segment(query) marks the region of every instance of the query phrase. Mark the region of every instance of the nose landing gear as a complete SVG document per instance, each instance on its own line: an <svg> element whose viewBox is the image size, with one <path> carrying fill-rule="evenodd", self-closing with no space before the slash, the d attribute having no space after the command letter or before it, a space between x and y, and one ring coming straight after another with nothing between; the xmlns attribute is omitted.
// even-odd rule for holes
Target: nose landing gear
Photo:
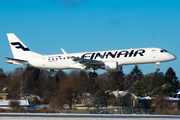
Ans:
<svg viewBox="0 0 180 120"><path fill-rule="evenodd" d="M159 64L160 66L160 62L156 62L156 65L157 69L156 70L157 72L160 71Z"/></svg>

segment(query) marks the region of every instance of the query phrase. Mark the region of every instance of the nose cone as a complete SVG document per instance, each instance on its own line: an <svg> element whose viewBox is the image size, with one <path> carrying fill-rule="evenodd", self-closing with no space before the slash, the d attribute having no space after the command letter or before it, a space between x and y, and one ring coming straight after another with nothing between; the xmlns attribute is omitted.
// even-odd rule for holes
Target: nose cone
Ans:
<svg viewBox="0 0 180 120"><path fill-rule="evenodd" d="M178 58L174 55L172 54L171 54L170 55L171 60L174 60Z"/></svg>

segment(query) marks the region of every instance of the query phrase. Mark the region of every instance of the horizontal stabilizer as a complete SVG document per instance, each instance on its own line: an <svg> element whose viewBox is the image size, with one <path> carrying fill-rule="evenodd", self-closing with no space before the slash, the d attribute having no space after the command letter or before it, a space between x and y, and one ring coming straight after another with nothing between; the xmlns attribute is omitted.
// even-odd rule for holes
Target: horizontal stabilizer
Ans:
<svg viewBox="0 0 180 120"><path fill-rule="evenodd" d="M29 62L25 60L24 60L11 58L5 57L5 59L17 62Z"/></svg>

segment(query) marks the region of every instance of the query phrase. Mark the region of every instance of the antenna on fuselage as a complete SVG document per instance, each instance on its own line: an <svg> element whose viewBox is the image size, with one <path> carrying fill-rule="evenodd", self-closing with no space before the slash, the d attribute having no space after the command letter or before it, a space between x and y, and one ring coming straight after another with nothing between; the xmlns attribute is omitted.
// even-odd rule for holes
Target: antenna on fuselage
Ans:
<svg viewBox="0 0 180 120"><path fill-rule="evenodd" d="M61 48L62 52L66 55L68 54L63 50L65 49Z"/></svg>

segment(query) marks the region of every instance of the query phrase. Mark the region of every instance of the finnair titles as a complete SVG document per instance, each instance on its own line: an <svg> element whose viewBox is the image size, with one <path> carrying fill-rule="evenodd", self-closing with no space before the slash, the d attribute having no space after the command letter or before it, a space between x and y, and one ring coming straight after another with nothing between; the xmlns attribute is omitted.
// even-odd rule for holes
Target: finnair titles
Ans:
<svg viewBox="0 0 180 120"><path fill-rule="evenodd" d="M127 57L136 57L138 55L143 56L143 53L145 53L145 50L143 49L137 49L139 50L134 51L136 50L131 50L130 52L126 50L119 51L115 51L115 53L113 53L110 51L106 52L108 51L102 52L98 52L86 53L81 56L81 58L88 59L92 59L90 60L94 59L95 60L99 58L102 59L114 58ZM60 56L53 56L48 58L49 62L57 62L57 60L65 59L67 58L63 58Z"/></svg>

